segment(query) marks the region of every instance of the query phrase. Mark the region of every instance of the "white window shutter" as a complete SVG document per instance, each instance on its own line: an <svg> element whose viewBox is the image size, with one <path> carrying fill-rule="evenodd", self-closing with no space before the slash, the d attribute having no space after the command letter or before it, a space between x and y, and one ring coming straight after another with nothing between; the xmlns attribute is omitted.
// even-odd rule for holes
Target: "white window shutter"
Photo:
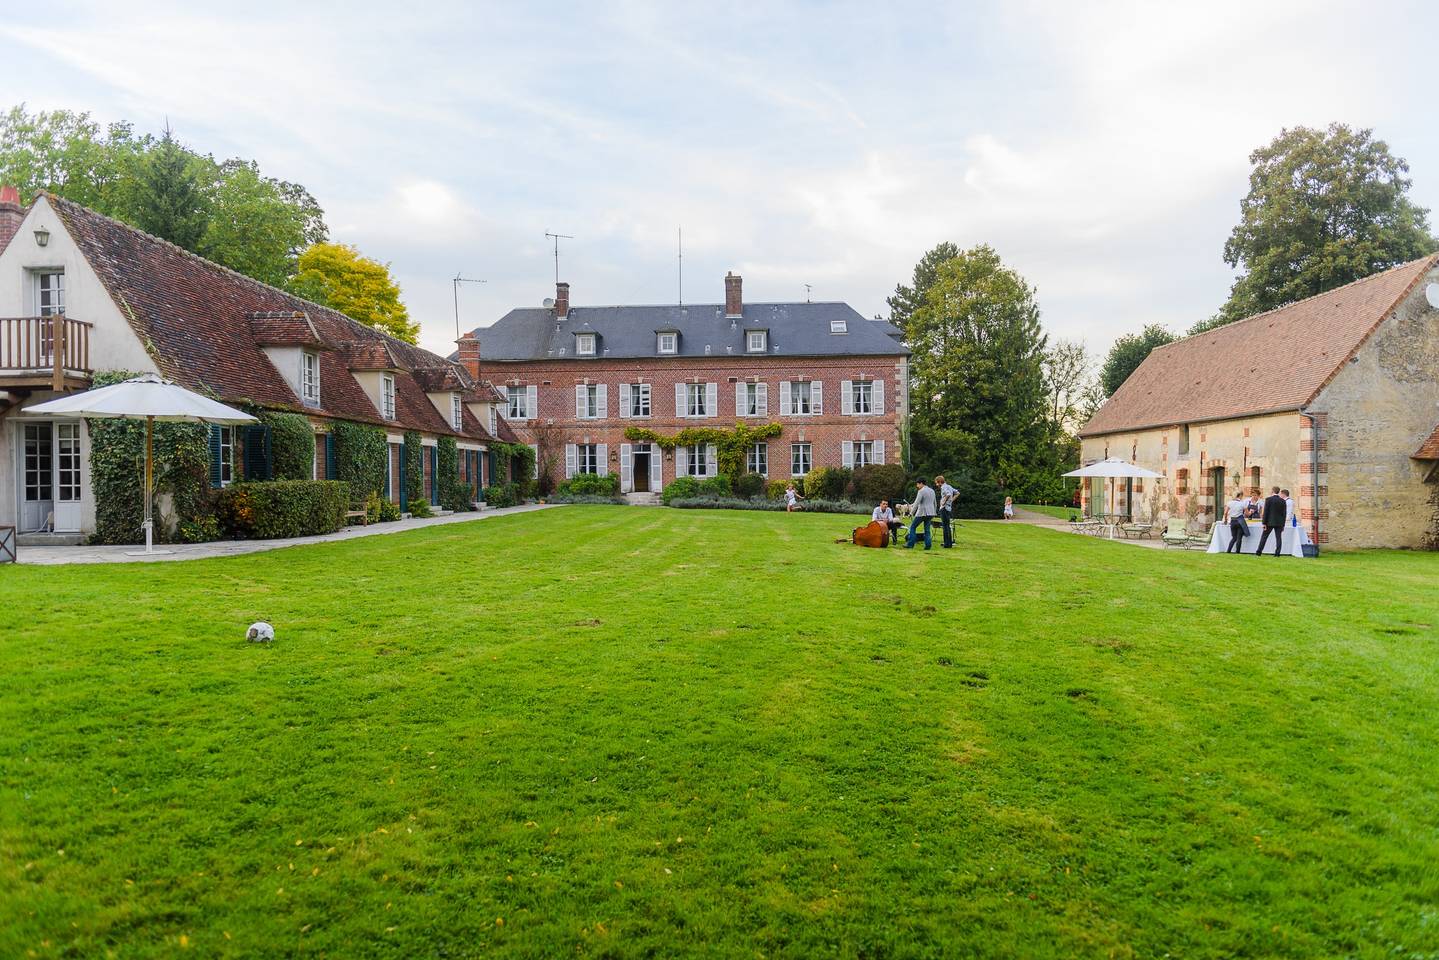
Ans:
<svg viewBox="0 0 1439 960"><path fill-rule="evenodd" d="M822 381L814 381L811 385L811 412L815 415L819 415L823 413L823 408L822 395L823 385Z"/></svg>
<svg viewBox="0 0 1439 960"><path fill-rule="evenodd" d="M717 403L717 383L711 382L706 384L706 414L709 418L718 416Z"/></svg>
<svg viewBox="0 0 1439 960"><path fill-rule="evenodd" d="M768 415L767 388L767 384L763 382L756 383L756 407L758 415Z"/></svg>
<svg viewBox="0 0 1439 960"><path fill-rule="evenodd" d="M717 475L716 449L716 445L712 444L707 444L705 449L706 469L706 476L712 477ZM712 383L711 387L715 386Z"/></svg>
<svg viewBox="0 0 1439 960"><path fill-rule="evenodd" d="M872 446L874 464L879 465L885 463L884 450L885 442L882 440L874 440Z"/></svg>
<svg viewBox="0 0 1439 960"><path fill-rule="evenodd" d="M876 380L872 382L872 399L871 404L872 412L877 415L883 415L885 411L885 382L882 380Z"/></svg>
<svg viewBox="0 0 1439 960"><path fill-rule="evenodd" d="M575 406L577 418L585 418L586 413L585 406L585 395L586 391L584 385L576 385L575 390Z"/></svg>
<svg viewBox="0 0 1439 960"><path fill-rule="evenodd" d="M530 448L534 451L534 460L532 470L532 479L538 479L540 466L539 459L538 445L534 444L529 444Z"/></svg>
<svg viewBox="0 0 1439 960"><path fill-rule="evenodd" d="M675 383L675 413L677 418L683 418L687 417L686 391L687 385L684 383Z"/></svg>
<svg viewBox="0 0 1439 960"><path fill-rule="evenodd" d="M537 385L528 385L525 387L526 393L526 414L531 418L538 418L537 395Z"/></svg>
<svg viewBox="0 0 1439 960"><path fill-rule="evenodd" d="M607 391L607 385L602 384L597 387L597 416L601 419L608 419Z"/></svg>
<svg viewBox="0 0 1439 960"><path fill-rule="evenodd" d="M747 392L747 384L742 381L737 381L735 385L735 417L743 417L748 415Z"/></svg>
<svg viewBox="0 0 1439 960"><path fill-rule="evenodd" d="M621 383L619 386L619 418L627 418L630 416L631 404L631 385L627 383Z"/></svg>
<svg viewBox="0 0 1439 960"><path fill-rule="evenodd" d="M622 493L627 493L631 491L633 483L632 458L632 446L627 443L620 445L620 488Z"/></svg>
<svg viewBox="0 0 1439 960"><path fill-rule="evenodd" d="M853 468L854 462L852 441L842 441L842 466L847 469Z"/></svg>
<svg viewBox="0 0 1439 960"><path fill-rule="evenodd" d="M675 451L676 477L688 475L688 471L689 448L685 446L676 446Z"/></svg>
<svg viewBox="0 0 1439 960"><path fill-rule="evenodd" d="M662 452L658 445L650 444L650 484L651 492L659 492L662 488L662 465L663 459Z"/></svg>
<svg viewBox="0 0 1439 960"><path fill-rule="evenodd" d="M781 381L779 385L780 391L780 408L779 412L781 416L788 416L792 415L792 402L791 383L787 381Z"/></svg>
<svg viewBox="0 0 1439 960"><path fill-rule="evenodd" d="M565 444L565 451L566 462L565 469L565 475L567 479L572 478L575 474L577 467L577 449L575 444Z"/></svg>
<svg viewBox="0 0 1439 960"><path fill-rule="evenodd" d="M842 415L851 415L854 413L852 381L846 380L841 382L841 393Z"/></svg>
<svg viewBox="0 0 1439 960"><path fill-rule="evenodd" d="M597 474L603 476L608 475L608 444L597 444Z"/></svg>

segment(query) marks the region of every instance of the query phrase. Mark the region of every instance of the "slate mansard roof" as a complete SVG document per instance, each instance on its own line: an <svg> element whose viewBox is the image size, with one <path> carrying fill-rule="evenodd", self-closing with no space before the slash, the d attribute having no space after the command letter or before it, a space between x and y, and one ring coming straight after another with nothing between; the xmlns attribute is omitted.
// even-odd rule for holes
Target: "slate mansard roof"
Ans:
<svg viewBox="0 0 1439 960"><path fill-rule="evenodd" d="M557 321L551 308L515 308L489 327L477 328L470 333L479 340L483 362L575 359L575 334L597 333L597 359L632 359L671 356L694 359L730 356L806 357L823 356L906 356L910 352L899 342L899 330L887 322L866 319L846 303L833 302L744 303L741 318L730 319L721 304L570 307L568 316ZM746 351L746 331L767 330L767 349L761 354ZM657 332L678 332L678 353L658 355ZM836 334L830 332L832 320L845 320L847 333Z"/></svg>
<svg viewBox="0 0 1439 960"><path fill-rule="evenodd" d="M382 333L337 312L229 270L171 244L50 193L44 195L164 375L189 388L212 392L226 401L484 441L491 438L483 425L465 408L462 428L457 431L426 396L426 389L454 390L472 397L478 386L458 364ZM266 345L314 348L320 361L320 407L305 406L262 349ZM351 371L395 370L395 419L385 421Z"/></svg>
<svg viewBox="0 0 1439 960"><path fill-rule="evenodd" d="M1439 261L1439 255L1430 255L1301 301L1156 348L1078 433L1085 437L1301 409L1312 401L1353 353Z"/></svg>

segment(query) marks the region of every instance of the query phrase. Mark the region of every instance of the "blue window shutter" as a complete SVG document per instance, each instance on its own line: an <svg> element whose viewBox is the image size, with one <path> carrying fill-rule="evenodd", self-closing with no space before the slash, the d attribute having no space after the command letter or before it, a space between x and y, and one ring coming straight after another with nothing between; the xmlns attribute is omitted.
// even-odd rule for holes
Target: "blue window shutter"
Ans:
<svg viewBox="0 0 1439 960"><path fill-rule="evenodd" d="M221 440L221 426L212 424L209 429L210 482L212 488L218 488L222 485Z"/></svg>
<svg viewBox="0 0 1439 960"><path fill-rule="evenodd" d="M335 457L335 439L333 433L326 433L325 440L326 470L324 479L329 480L333 480L337 479L337 467Z"/></svg>
<svg viewBox="0 0 1439 960"><path fill-rule="evenodd" d="M270 450L270 428L266 425L245 427L244 448L245 479L251 481L271 479Z"/></svg>
<svg viewBox="0 0 1439 960"><path fill-rule="evenodd" d="M430 455L431 463L431 485L430 493L432 505L438 505L439 501L439 494L438 455L438 446L428 448L432 451Z"/></svg>

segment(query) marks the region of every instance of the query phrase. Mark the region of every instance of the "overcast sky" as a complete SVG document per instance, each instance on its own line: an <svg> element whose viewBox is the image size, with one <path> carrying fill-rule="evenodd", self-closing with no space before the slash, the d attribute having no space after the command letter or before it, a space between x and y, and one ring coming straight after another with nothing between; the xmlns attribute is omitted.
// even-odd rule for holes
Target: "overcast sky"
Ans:
<svg viewBox="0 0 1439 960"><path fill-rule="evenodd" d="M303 183L323 204L333 237L391 265L427 347L451 350L455 327L450 279L458 272L489 281L460 290L461 323L467 329L553 294L554 266L545 231L565 233L559 267L577 305L673 302L677 296L676 228L684 227L684 300L718 303L726 269L743 274L746 301L813 299L847 301L865 315L887 314L885 298L935 242L989 243L1037 288L1047 329L1104 351L1115 336L1154 321L1179 331L1216 310L1233 279L1220 254L1247 187L1248 153L1289 125L1369 125L1410 163L1416 201L1439 208L1439 116L1434 107L1439 4L1405 3L1107 3L603 4L304 4L228 4L212 14L193 4L7 4L0 103L75 109L156 132L167 119L184 142L205 153L255 158L267 174Z"/></svg>

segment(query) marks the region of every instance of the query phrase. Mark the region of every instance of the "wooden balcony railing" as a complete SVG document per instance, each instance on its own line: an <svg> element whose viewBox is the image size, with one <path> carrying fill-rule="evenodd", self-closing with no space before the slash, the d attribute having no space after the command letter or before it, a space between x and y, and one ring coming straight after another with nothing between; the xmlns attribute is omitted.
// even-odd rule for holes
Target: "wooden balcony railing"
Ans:
<svg viewBox="0 0 1439 960"><path fill-rule="evenodd" d="M91 372L89 350L91 323L59 315L42 317L0 318L0 383L22 381L29 385L42 385L47 378L54 390L64 390L67 380L88 378Z"/></svg>

